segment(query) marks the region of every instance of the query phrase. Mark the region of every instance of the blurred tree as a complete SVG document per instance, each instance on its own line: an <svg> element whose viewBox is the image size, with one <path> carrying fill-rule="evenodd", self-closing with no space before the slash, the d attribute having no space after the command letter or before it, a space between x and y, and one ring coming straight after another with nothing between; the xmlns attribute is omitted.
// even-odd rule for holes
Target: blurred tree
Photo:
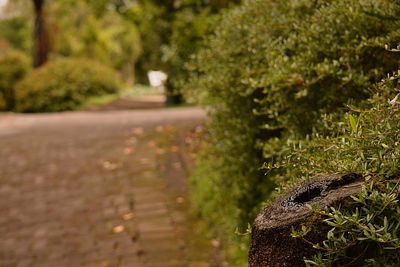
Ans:
<svg viewBox="0 0 400 267"><path fill-rule="evenodd" d="M42 65L47 61L50 50L50 45L46 22L44 11L45 0L33 0L35 15L34 38L34 47L33 66L38 67Z"/></svg>
<svg viewBox="0 0 400 267"><path fill-rule="evenodd" d="M147 72L150 70L166 70L164 63L162 60L162 48L166 43L170 34L169 23L165 18L165 13L167 13L164 7L155 4L153 0L143 0L135 2L136 3L119 10L122 11L122 15L131 23L137 26L143 46L143 52L136 65L137 71L137 76L140 82L145 83L147 82Z"/></svg>
<svg viewBox="0 0 400 267"><path fill-rule="evenodd" d="M186 66L190 59L202 46L206 36L212 32L212 29L219 16L220 12L229 7L240 2L239 0L184 0L180 1L171 1L165 5L170 11L167 16L169 22L170 32L164 46L162 46L162 59L166 67L169 77L167 88L169 99L172 104L180 100L179 90L188 77L188 71Z"/></svg>
<svg viewBox="0 0 400 267"><path fill-rule="evenodd" d="M18 49L22 50L27 53L31 53L31 43L32 45L31 36L32 28L29 22L27 17L23 16L11 16L13 17L8 17L4 19L0 20L0 39L6 40L14 47Z"/></svg>
<svg viewBox="0 0 400 267"><path fill-rule="evenodd" d="M106 12L111 10L116 12L122 15L132 6L136 4L137 4L137 0L85 0L92 8L96 15L97 16L101 16L106 13Z"/></svg>
<svg viewBox="0 0 400 267"><path fill-rule="evenodd" d="M112 3L125 3L118 6L119 12L138 27L143 44L143 53L138 62L137 67L139 73L139 79L143 82L147 81L147 71L156 69L161 70L169 74L169 88L176 87L176 78L185 72L184 64L187 62L191 54L197 51L204 37L210 30L214 16L223 9L240 2L240 0L143 0L132 1L113 0Z"/></svg>
<svg viewBox="0 0 400 267"><path fill-rule="evenodd" d="M66 57L82 57L95 59L114 68L120 72L127 83L132 84L135 79L135 65L141 53L142 49L140 35L135 25L126 20L112 5L113 1L95 1L89 0L77 2L72 0L60 0L54 1L49 5L54 47L54 54Z"/></svg>

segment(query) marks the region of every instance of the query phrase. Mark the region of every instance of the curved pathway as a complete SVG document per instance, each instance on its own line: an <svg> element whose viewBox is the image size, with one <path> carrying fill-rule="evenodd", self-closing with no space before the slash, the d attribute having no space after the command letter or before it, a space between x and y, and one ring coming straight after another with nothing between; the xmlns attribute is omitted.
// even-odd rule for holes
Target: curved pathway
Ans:
<svg viewBox="0 0 400 267"><path fill-rule="evenodd" d="M176 146L160 148L156 140L171 139L175 130L195 125L205 118L204 110L194 108L168 109L102 112L76 112L52 114L22 115L0 114L0 266L65 267L94 266L164 267L173 266L207 266L207 252L190 254L187 250L187 242L184 237L182 222L186 219L184 213L174 210L173 204L182 204L186 199L178 197L175 203L168 192L163 163L159 156L171 151L178 152ZM172 164L180 170L179 161Z"/></svg>

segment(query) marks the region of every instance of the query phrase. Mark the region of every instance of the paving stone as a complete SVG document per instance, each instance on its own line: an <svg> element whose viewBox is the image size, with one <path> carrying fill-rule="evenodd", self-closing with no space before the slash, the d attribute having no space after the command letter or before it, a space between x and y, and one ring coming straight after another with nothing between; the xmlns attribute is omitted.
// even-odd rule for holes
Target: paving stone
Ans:
<svg viewBox="0 0 400 267"><path fill-rule="evenodd" d="M187 221L187 217L185 213L178 211L172 211L171 214L172 219L174 223L179 224L183 224Z"/></svg>
<svg viewBox="0 0 400 267"><path fill-rule="evenodd" d="M154 232L150 232L144 233L140 235L140 239L143 241L147 241L156 242L156 240L163 239L175 239L176 237L175 233L174 232L156 231L152 231Z"/></svg>
<svg viewBox="0 0 400 267"><path fill-rule="evenodd" d="M188 267L211 267L210 263L202 261L198 261L200 262L189 262L187 266Z"/></svg>
<svg viewBox="0 0 400 267"><path fill-rule="evenodd" d="M117 260L109 259L101 259L97 260L88 262L85 262L83 266L86 267L113 267L118 265Z"/></svg>
<svg viewBox="0 0 400 267"><path fill-rule="evenodd" d="M40 240L35 240L32 246L32 250L35 251L44 251L46 249L47 245L47 241L44 239L38 239Z"/></svg>
<svg viewBox="0 0 400 267"><path fill-rule="evenodd" d="M172 251L180 253L179 252L180 248L177 241L174 239L166 239L162 240L154 240L150 242L146 242L146 241L140 243L142 248L145 253L150 253L148 252L156 253L162 251Z"/></svg>
<svg viewBox="0 0 400 267"><path fill-rule="evenodd" d="M164 202L151 202L145 201L147 202L142 202L136 201L135 204L134 209L136 212L153 210L154 209L162 209L166 207L166 203Z"/></svg>
<svg viewBox="0 0 400 267"><path fill-rule="evenodd" d="M127 197L123 195L118 195L114 197L113 202L114 205L121 205L125 204L129 202Z"/></svg>
<svg viewBox="0 0 400 267"><path fill-rule="evenodd" d="M135 255L131 255L129 256L123 256L120 261L117 265L117 267L138 267L143 266L143 264L139 257L140 256Z"/></svg>
<svg viewBox="0 0 400 267"><path fill-rule="evenodd" d="M29 267L34 266L33 264L33 260L29 259L22 259L17 263L16 267ZM2 266L1 264L1 260L0 262L0 266Z"/></svg>
<svg viewBox="0 0 400 267"><path fill-rule="evenodd" d="M174 230L173 226L169 224L156 223L152 223L144 222L138 224L138 231L142 234L144 235L148 233L157 232L173 232Z"/></svg>
<svg viewBox="0 0 400 267"><path fill-rule="evenodd" d="M116 215L116 211L114 207L111 207L104 209L103 212L104 217L108 218L111 217L115 216Z"/></svg>
<svg viewBox="0 0 400 267"><path fill-rule="evenodd" d="M154 209L143 209L135 210L135 214L137 215L137 218L148 219L156 217L161 217L170 215L168 210L165 206L161 206Z"/></svg>
<svg viewBox="0 0 400 267"><path fill-rule="evenodd" d="M147 267L187 267L187 263L184 260L180 259L181 260L173 259L165 259L163 260L158 261L146 262L145 265Z"/></svg>
<svg viewBox="0 0 400 267"><path fill-rule="evenodd" d="M1 260L0 258L0 266L5 267L13 267L17 264L19 263L16 263L16 260Z"/></svg>

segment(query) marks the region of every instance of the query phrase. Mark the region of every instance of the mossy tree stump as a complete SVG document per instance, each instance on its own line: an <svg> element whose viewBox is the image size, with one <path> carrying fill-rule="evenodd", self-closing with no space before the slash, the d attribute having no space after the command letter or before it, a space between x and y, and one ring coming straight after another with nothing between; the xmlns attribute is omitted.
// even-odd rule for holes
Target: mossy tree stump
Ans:
<svg viewBox="0 0 400 267"><path fill-rule="evenodd" d="M291 236L292 229L298 229L303 225L312 226L313 231L307 235L307 239L315 243L325 240L328 227L322 223L306 205L307 204L321 208L324 208L333 204L343 202L361 189L362 181L361 175L352 173L350 174L338 174L314 177L311 181L302 184L284 194L271 205L262 210L256 219L252 228L252 237L249 255L249 267L304 266L304 257L309 257L313 255L317 252L313 247L302 240Z"/></svg>

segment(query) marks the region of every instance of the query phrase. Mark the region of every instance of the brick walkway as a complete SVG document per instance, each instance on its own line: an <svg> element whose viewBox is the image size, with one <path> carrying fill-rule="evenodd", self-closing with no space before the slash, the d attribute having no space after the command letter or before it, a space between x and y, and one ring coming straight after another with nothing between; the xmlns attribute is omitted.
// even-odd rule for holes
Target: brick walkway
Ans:
<svg viewBox="0 0 400 267"><path fill-rule="evenodd" d="M183 125L193 125L203 119L205 112L192 108L151 111L107 112L101 113L68 113L45 115L0 115L0 266L60 267L97 266L161 267L176 266L208 266L206 256L190 257L182 223L185 219L185 214L174 209L171 203L171 195L167 189L161 156L166 150L158 147L154 140L163 137L164 129L158 125L173 124L176 129ZM184 198L178 198L177 203L183 202ZM179 161L174 164L179 171Z"/></svg>

